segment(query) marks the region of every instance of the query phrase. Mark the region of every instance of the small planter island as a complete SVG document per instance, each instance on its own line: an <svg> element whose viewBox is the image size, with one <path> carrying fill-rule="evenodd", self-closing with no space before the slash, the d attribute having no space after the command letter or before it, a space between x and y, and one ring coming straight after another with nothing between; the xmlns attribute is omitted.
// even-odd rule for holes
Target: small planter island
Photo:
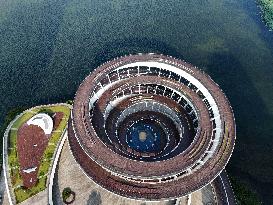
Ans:
<svg viewBox="0 0 273 205"><path fill-rule="evenodd" d="M75 200L75 192L72 191L70 187L67 187L63 189L62 196L63 202L66 204L72 204Z"/></svg>

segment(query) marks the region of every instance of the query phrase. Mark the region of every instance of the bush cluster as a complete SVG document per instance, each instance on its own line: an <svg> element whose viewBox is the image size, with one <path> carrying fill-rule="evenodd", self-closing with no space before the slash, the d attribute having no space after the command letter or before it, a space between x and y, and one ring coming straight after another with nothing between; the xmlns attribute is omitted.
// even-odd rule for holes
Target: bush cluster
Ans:
<svg viewBox="0 0 273 205"><path fill-rule="evenodd" d="M37 113L43 113L47 114L52 118L54 114L54 113L51 109L47 108L43 108Z"/></svg>
<svg viewBox="0 0 273 205"><path fill-rule="evenodd" d="M271 30L273 30L273 0L258 0L259 5L260 4L263 16L263 18L264 20Z"/></svg>

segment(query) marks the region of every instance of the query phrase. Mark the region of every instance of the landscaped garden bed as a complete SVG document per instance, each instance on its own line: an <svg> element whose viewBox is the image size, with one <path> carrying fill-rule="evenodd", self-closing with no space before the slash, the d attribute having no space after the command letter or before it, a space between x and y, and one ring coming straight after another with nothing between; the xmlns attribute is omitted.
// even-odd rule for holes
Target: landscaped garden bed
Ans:
<svg viewBox="0 0 273 205"><path fill-rule="evenodd" d="M34 195L43 190L47 188L47 180L49 173L53 160L54 153L58 145L60 139L66 127L67 123L70 113L70 108L64 104L62 105L55 105L36 107L27 111L15 121L9 133L8 146L8 164L10 169L9 173L12 186L17 203L19 203ZM29 145L22 145L22 143L26 138L18 138L19 133L21 126L26 126L26 122L32 117L37 114L42 112L52 116L54 126L53 127L53 131L47 139L43 140L44 143L41 149L40 157L34 156L36 162L39 161L38 166L36 172L31 181L36 183L28 187L24 186L23 179L22 170L20 170L20 161L21 163L25 160L27 164L27 156L19 157L20 152L18 152L18 148L23 149ZM37 143L33 145L40 143L36 139ZM17 140L21 139L21 142ZM31 134L35 137L35 135Z"/></svg>

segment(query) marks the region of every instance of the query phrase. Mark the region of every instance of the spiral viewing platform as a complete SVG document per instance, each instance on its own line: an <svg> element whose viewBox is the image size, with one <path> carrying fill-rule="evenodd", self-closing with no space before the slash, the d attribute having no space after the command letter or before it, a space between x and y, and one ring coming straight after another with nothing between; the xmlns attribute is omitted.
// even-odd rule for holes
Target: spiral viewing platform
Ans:
<svg viewBox="0 0 273 205"><path fill-rule="evenodd" d="M93 71L81 84L76 94L68 126L68 136L70 148L75 159L88 177L104 188L114 193L128 198L150 200L174 199L183 196L200 189L214 180L224 169L232 153L235 141L235 122L231 107L224 93L214 81L204 72L185 62L168 56L153 54L140 54L121 57L105 63Z"/></svg>

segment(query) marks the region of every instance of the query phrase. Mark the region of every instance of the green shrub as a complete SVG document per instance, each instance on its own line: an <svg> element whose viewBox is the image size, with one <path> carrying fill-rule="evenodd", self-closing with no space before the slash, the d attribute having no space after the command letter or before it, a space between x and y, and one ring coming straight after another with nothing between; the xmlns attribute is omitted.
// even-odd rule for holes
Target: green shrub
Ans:
<svg viewBox="0 0 273 205"><path fill-rule="evenodd" d="M44 108L40 109L38 113L43 113L47 114L51 117L53 117L54 113L51 109L47 108Z"/></svg>
<svg viewBox="0 0 273 205"><path fill-rule="evenodd" d="M63 189L62 195L63 201L66 201L70 196L72 192L71 188L69 187L67 187Z"/></svg>
<svg viewBox="0 0 273 205"><path fill-rule="evenodd" d="M261 8L262 12L263 18L265 22L269 27L271 29L273 29L273 0L258 0L258 2Z"/></svg>
<svg viewBox="0 0 273 205"><path fill-rule="evenodd" d="M73 104L73 100L67 100L66 103L72 105Z"/></svg>

